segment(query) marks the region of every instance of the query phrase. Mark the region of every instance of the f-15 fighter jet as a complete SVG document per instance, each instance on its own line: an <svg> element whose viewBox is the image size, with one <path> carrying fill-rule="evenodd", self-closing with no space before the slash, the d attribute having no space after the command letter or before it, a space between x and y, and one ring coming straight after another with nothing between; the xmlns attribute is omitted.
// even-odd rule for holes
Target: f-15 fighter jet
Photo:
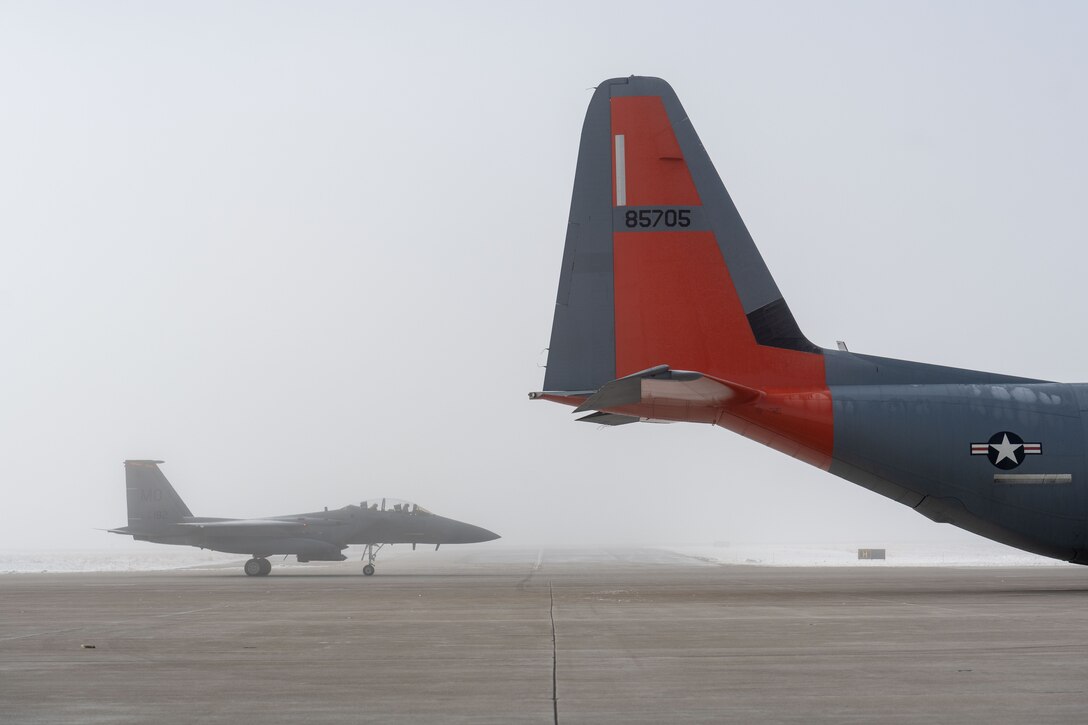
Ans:
<svg viewBox="0 0 1088 725"><path fill-rule="evenodd" d="M267 558L274 555L295 555L299 562L347 560L342 551L351 544L364 545L364 575L374 575L377 552L387 544L434 544L437 549L442 544L476 543L498 539L498 535L480 527L435 515L418 505L387 499L346 506L336 510L252 519L211 518L194 516L158 467L163 461L128 459L125 463L128 512L128 525L109 532L132 536L136 540L197 547L221 552L251 555L243 569L248 576L268 575L272 567Z"/></svg>

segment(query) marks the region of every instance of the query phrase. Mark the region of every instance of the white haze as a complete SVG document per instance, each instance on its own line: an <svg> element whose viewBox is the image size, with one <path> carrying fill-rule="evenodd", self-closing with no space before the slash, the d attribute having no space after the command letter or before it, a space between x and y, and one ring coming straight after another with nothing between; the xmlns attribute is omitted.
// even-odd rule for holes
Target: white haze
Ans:
<svg viewBox="0 0 1088 725"><path fill-rule="evenodd" d="M723 430L682 424L599 429L575 422L567 408L525 398L541 384L580 130L591 87L609 76L658 75L673 83L805 333L824 347L844 338L851 350L1065 381L1088 380L1082 322L1088 182L1087 8L1077 3L434 3L261 3L8 2L0 11L0 549L124 547L132 542L94 530L125 523L124 458L156 458L195 514L255 517L331 507L383 495L415 500L437 512L494 529L509 543L820 542L878 546L894 541L963 542L974 538Z"/></svg>

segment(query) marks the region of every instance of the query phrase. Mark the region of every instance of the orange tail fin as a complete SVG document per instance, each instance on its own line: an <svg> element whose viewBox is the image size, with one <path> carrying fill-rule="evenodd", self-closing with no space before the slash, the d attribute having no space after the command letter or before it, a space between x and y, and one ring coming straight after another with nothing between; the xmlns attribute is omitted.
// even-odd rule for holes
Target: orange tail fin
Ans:
<svg viewBox="0 0 1088 725"><path fill-rule="evenodd" d="M670 410L669 419L715 422L782 449L807 448L831 456L830 398L827 393L823 351L803 336L671 86L657 78L631 77L603 82L592 97L583 128L545 380L543 397L585 405L622 379L638 378L645 395L657 395L657 410ZM718 394L710 382L699 383L707 393L693 403L686 375L695 373L721 386ZM595 408L636 418L647 403L630 401L627 405ZM739 390L758 390L759 396L732 394Z"/></svg>

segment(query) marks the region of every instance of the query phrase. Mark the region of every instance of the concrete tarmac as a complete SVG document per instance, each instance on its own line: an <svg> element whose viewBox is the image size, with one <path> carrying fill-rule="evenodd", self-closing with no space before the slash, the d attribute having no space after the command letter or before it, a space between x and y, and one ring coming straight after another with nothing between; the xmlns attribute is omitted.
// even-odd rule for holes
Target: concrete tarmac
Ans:
<svg viewBox="0 0 1088 725"><path fill-rule="evenodd" d="M238 565L148 573L0 575L0 721L7 723L352 723L360 722L595 723L723 722L728 723L1080 723L1088 720L1088 570L1082 567L988 568L778 568L716 565L660 550L524 550L478 545L438 553L404 551L381 559L376 577L362 577L359 563L277 566L270 577L246 578Z"/></svg>

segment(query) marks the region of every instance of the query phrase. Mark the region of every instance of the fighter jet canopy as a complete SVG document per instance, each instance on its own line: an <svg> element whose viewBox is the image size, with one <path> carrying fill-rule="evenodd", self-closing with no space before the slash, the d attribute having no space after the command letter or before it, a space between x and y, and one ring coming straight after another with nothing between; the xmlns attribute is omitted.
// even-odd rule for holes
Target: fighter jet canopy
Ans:
<svg viewBox="0 0 1088 725"><path fill-rule="evenodd" d="M391 498L383 498L379 499L365 500L361 502L360 507L372 511L382 511L415 515L424 515L433 516L434 514L423 507L411 502L399 499Z"/></svg>

